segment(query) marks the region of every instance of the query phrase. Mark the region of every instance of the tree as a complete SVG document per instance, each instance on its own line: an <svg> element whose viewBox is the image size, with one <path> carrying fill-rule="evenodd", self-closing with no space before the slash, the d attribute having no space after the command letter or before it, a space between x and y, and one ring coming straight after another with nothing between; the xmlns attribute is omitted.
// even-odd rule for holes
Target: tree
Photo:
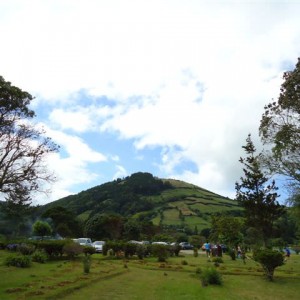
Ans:
<svg viewBox="0 0 300 300"><path fill-rule="evenodd" d="M242 228L242 223L238 218L230 216L224 215L213 215L212 217L211 226L210 239L216 242L220 242L226 244L231 248L236 246L243 241L243 236L241 232Z"/></svg>
<svg viewBox="0 0 300 300"><path fill-rule="evenodd" d="M33 225L33 234L39 236L46 236L51 234L52 230L50 225L46 222L40 221L36 221Z"/></svg>
<svg viewBox="0 0 300 300"><path fill-rule="evenodd" d="M43 160L47 154L57 151L58 147L52 142L50 138L44 137L45 131L29 123L36 114L29 107L33 97L28 93L23 91L7 82L0 75L0 192L4 197L8 201L19 204L27 204L31 203L32 192L41 191L43 183L54 180L53 174L49 174Z"/></svg>
<svg viewBox="0 0 300 300"><path fill-rule="evenodd" d="M265 106L265 110L261 120L259 130L261 138L264 144L271 146L271 151L266 151L264 158L264 162L271 172L284 175L291 179L299 185L300 183L300 58L298 58L295 70L286 72L283 75L284 82L281 86L280 93L278 100L272 102Z"/></svg>
<svg viewBox="0 0 300 300"><path fill-rule="evenodd" d="M117 239L121 237L123 231L124 225L124 218L118 215L100 214L95 214L95 215L88 219L85 225L84 232L85 235L91 238L96 240L105 239Z"/></svg>
<svg viewBox="0 0 300 300"><path fill-rule="evenodd" d="M277 199L279 196L276 191L278 189L275 184L274 180L269 184L269 178L265 175L261 169L261 154L256 155L256 150L249 134L246 140L246 145L242 147L248 156L239 160L244 166L243 168L244 176L240 178L241 183L236 182L236 198L245 209L246 225L255 228L262 235L264 246L266 246L268 240L272 235L274 221L278 219L285 211L283 206L278 203Z"/></svg>
<svg viewBox="0 0 300 300"><path fill-rule="evenodd" d="M51 208L47 210L42 214L42 218L50 218L52 222L51 223L53 227L55 232L65 237L80 236L82 232L79 220L77 220L75 214L65 208L60 206L56 206Z"/></svg>

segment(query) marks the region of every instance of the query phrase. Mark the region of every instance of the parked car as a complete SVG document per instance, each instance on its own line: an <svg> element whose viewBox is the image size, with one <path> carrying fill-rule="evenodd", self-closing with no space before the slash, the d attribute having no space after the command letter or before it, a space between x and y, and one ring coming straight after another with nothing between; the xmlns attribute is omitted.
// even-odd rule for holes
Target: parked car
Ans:
<svg viewBox="0 0 300 300"><path fill-rule="evenodd" d="M102 253L103 249L103 245L105 244L105 241L96 241L92 243L92 245L95 249L96 253Z"/></svg>
<svg viewBox="0 0 300 300"><path fill-rule="evenodd" d="M78 238L77 240L77 244L78 243L83 246L92 246L92 242L90 238Z"/></svg>
<svg viewBox="0 0 300 300"><path fill-rule="evenodd" d="M166 242L152 242L152 245L158 244L161 245L166 245L164 246L170 245Z"/></svg>
<svg viewBox="0 0 300 300"><path fill-rule="evenodd" d="M179 245L181 246L182 250L189 250L194 248L194 246L187 242L181 242Z"/></svg>

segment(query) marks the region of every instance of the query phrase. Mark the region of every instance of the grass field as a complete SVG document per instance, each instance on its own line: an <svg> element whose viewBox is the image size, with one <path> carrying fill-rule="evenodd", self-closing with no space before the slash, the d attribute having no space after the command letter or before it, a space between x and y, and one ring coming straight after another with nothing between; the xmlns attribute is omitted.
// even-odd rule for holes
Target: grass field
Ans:
<svg viewBox="0 0 300 300"><path fill-rule="evenodd" d="M24 269L3 266L3 262L8 252L0 250L0 270L1 274L0 289L0 299L106 299L162 299L166 300L185 299L270 299L274 300L279 299L299 299L300 291L300 255L292 255L285 265L275 270L275 282L269 282L264 279L261 267L252 260L247 260L245 266L241 260L232 261L227 255L223 256L224 262L217 268L223 277L223 286L202 287L199 277L196 273L197 268L203 269L213 265L202 252L198 257L182 252L179 257L170 257L166 263L158 263L155 258L149 258L142 260L132 258L128 260L122 259L108 259L99 254L93 255L91 271L88 275L83 274L83 267L81 257L73 261L64 260L58 261L52 261L45 264L33 263L32 267Z"/></svg>

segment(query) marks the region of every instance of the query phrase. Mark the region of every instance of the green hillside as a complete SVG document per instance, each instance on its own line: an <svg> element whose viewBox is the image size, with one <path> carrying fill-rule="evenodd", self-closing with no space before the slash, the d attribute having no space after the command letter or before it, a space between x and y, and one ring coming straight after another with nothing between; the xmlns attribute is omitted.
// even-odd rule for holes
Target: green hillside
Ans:
<svg viewBox="0 0 300 300"><path fill-rule="evenodd" d="M185 228L187 227L193 230L196 225L198 230L209 227L210 217L212 214L226 212L232 215L240 215L242 209L238 206L237 202L194 185L177 180L156 178L152 174L139 172L125 178L106 183L50 203L42 207L42 211L58 206L64 207L71 211L83 221L86 221L96 214L103 213L109 213L118 214L127 218L134 218L145 219L163 227Z"/></svg>

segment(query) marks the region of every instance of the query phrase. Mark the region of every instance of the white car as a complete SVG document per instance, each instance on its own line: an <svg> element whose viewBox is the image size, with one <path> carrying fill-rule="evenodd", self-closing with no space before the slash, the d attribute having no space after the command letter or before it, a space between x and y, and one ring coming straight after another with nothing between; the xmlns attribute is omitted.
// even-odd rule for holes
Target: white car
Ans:
<svg viewBox="0 0 300 300"><path fill-rule="evenodd" d="M92 246L92 242L90 238L78 238L77 240L77 244L78 243L83 246Z"/></svg>
<svg viewBox="0 0 300 300"><path fill-rule="evenodd" d="M166 242L152 242L152 246L154 244L155 246L155 244L167 246L168 245L170 245Z"/></svg>
<svg viewBox="0 0 300 300"><path fill-rule="evenodd" d="M92 243L92 245L95 249L96 253L102 253L103 249L103 245L105 244L105 241L96 241Z"/></svg>

